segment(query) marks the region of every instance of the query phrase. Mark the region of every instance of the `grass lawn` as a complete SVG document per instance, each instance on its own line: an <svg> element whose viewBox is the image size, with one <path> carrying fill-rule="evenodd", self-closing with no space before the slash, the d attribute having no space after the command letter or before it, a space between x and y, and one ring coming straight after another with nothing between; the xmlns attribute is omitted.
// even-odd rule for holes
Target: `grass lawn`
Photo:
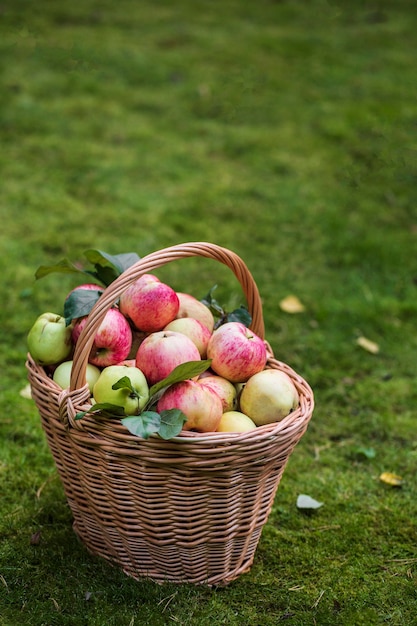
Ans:
<svg viewBox="0 0 417 626"><path fill-rule="evenodd" d="M417 5L409 0L363 2L336 0L215 0L197 3L190 0L72 2L5 0L0 5L0 217L0 339L0 626L151 626L177 624L184 626L275 626L282 623L298 626L413 625L417 618L416 434L417 296L417 126L415 52ZM314 388L316 408L309 428L289 461L250 571L224 589L135 581L88 553L72 531L72 520L33 402L19 395L26 382L26 334L38 315L48 310L61 313L64 296L78 282L72 277L53 275L35 283L35 268L67 257L76 262L89 247L115 254L134 250L141 256L174 243L209 240L238 252L252 271L262 296L267 337L277 357L298 371ZM228 306L241 303L241 293L231 272L209 261L193 259L166 266L158 274L177 289L201 297L217 282L216 297ZM324 504L313 513L305 514L296 508L297 495L307 494ZM294 315L281 310L281 300L292 293L304 304L305 311ZM402 487L393 487L379 479L384 471L401 476ZM378 347L374 353L358 343L362 337Z"/></svg>

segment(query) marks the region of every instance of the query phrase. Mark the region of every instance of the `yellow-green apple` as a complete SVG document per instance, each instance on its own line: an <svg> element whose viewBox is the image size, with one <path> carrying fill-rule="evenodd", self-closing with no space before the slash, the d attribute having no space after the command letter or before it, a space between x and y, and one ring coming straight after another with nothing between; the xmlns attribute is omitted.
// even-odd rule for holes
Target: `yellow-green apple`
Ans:
<svg viewBox="0 0 417 626"><path fill-rule="evenodd" d="M299 405L299 394L291 378L284 371L273 369L266 369L254 375L249 379L243 388L240 397L240 409L254 421L258 426L280 421Z"/></svg>
<svg viewBox="0 0 417 626"><path fill-rule="evenodd" d="M149 384L152 385L167 377L178 365L191 361L199 361L201 358L198 349L191 339L183 334L172 331L159 331L148 335L140 345L136 355L136 366L143 371Z"/></svg>
<svg viewBox="0 0 417 626"><path fill-rule="evenodd" d="M256 428L256 425L252 419L243 413L235 410L234 410L224 412L220 420L219 424L217 428L217 432L233 432L240 433L247 432Z"/></svg>
<svg viewBox="0 0 417 626"><path fill-rule="evenodd" d="M44 365L50 365L59 363L68 358L72 351L73 345L71 337L72 331L72 326L66 326L66 322L64 317L51 312L46 312L38 317L29 331L27 338L28 349L35 362Z"/></svg>
<svg viewBox="0 0 417 626"><path fill-rule="evenodd" d="M113 365L104 368L101 373L93 388L93 398L96 403L108 403L124 407L125 415L136 415L140 413L145 406L149 398L149 388L145 377L142 371L138 368L121 365ZM124 377L129 378L133 391L127 387L117 389L113 389L112 386Z"/></svg>
<svg viewBox="0 0 417 626"><path fill-rule="evenodd" d="M205 359L207 355L207 347L211 334L208 328L195 318L187 317L174 319L163 329L181 333L189 337L198 348L201 358Z"/></svg>
<svg viewBox="0 0 417 626"><path fill-rule="evenodd" d="M69 360L70 361L65 361L58 365L53 374L53 380L63 389L69 388L73 361ZM86 381L91 393L93 388L93 387L99 376L101 372L99 368L95 366L90 363L87 363L86 372Z"/></svg>
<svg viewBox="0 0 417 626"><path fill-rule="evenodd" d="M237 405L237 389L229 380L217 375L212 374L207 376L200 376L197 383L208 387L216 393L221 399L224 412L235 409Z"/></svg>
<svg viewBox="0 0 417 626"><path fill-rule="evenodd" d="M221 400L217 394L210 389L193 380L188 380L176 383L167 388L159 400L157 406L158 412L175 408L181 410L185 415L188 418L183 427L184 430L194 430L198 432L209 432L216 431L223 412Z"/></svg>
<svg viewBox="0 0 417 626"><path fill-rule="evenodd" d="M88 359L90 363L99 367L105 367L116 364L124 360L128 357L131 348L132 340L132 332L129 324L127 320L118 309L112 308L107 311L103 320L95 335L93 345ZM77 342L81 333L87 322L87 316L77 320L74 324L72 335L73 343Z"/></svg>
<svg viewBox="0 0 417 626"><path fill-rule="evenodd" d="M179 300L175 291L168 285L162 282L155 276L151 274L144 274L126 289L120 298L119 305L120 310L125 316L131 320L136 329L149 333L160 331L171 321L176 317L179 309Z"/></svg>
<svg viewBox="0 0 417 626"><path fill-rule="evenodd" d="M250 378L250 377L264 368L267 360L267 353L264 341L242 323L238 322L227 322L218 328L213 332L208 345L207 352L207 358L212 360L211 367L216 373L234 383L244 382Z"/></svg>
<svg viewBox="0 0 417 626"><path fill-rule="evenodd" d="M190 317L196 319L199 321L212 332L213 330L215 321L212 313L206 305L190 294L180 292L176 292L179 299L179 309L176 318Z"/></svg>

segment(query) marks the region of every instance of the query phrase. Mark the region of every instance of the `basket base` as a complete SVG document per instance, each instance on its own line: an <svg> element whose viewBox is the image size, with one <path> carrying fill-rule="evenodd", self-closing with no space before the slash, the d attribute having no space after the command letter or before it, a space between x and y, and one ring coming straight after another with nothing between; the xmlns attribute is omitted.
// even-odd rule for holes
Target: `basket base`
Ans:
<svg viewBox="0 0 417 626"><path fill-rule="evenodd" d="M73 530L90 553L103 558L113 566L119 568L128 576L136 580L148 579L159 584L170 583L201 585L210 587L219 586L226 586L250 570L253 564L256 549L262 529L257 529L248 537L235 537L228 545L223 543L203 543L193 547L186 546L182 550L175 546L152 546L139 537L122 538L116 530L109 539L112 547L111 553L108 546L100 545L100 535L91 536L91 529L87 530L83 522L73 521Z"/></svg>

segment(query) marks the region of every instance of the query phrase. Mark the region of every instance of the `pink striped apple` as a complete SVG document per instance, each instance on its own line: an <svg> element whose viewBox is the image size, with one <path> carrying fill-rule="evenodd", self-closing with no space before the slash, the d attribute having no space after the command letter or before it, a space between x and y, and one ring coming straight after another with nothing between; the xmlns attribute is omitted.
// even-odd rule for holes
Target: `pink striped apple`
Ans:
<svg viewBox="0 0 417 626"><path fill-rule="evenodd" d="M176 316L178 318L190 317L198 320L212 332L213 330L215 321L213 315L208 307L196 298L190 294L181 292L177 292L180 304L178 312Z"/></svg>
<svg viewBox="0 0 417 626"><path fill-rule="evenodd" d="M184 430L194 430L198 432L209 432L216 431L222 415L223 411L221 400L215 392L193 380L188 380L176 383L167 388L159 400L157 406L158 412L175 408L181 410L185 415L188 418L183 427Z"/></svg>
<svg viewBox="0 0 417 626"><path fill-rule="evenodd" d="M89 358L89 362L99 367L106 367L110 365L114 365L125 360L128 356L131 348L132 340L132 332L129 323L119 310L112 308L107 311L103 320L95 336ZM74 325L72 332L72 339L75 344L78 340L80 335L87 322L88 317L84 317L77 320Z"/></svg>
<svg viewBox="0 0 417 626"><path fill-rule="evenodd" d="M155 276L151 274L144 274L126 289L120 298L119 305L120 310L127 318L131 320L136 329L149 333L160 331L171 321L176 317L179 309L179 300L175 291L168 285L162 282Z"/></svg>
<svg viewBox="0 0 417 626"><path fill-rule="evenodd" d="M267 353L264 341L242 323L238 322L227 322L214 331L208 345L207 352L207 358L212 360L211 369L219 375L234 383L245 382L254 374L264 369L267 359Z"/></svg>
<svg viewBox="0 0 417 626"><path fill-rule="evenodd" d="M219 375L211 375L199 376L198 383L211 389L219 396L222 402L223 411L229 411L235 409L237 405L237 390L234 384Z"/></svg>
<svg viewBox="0 0 417 626"><path fill-rule="evenodd" d="M136 365L145 375L150 386L164 379L179 365L191 361L200 361L201 359L198 349L191 339L183 334L168 330L152 333L145 338L140 345L136 355Z"/></svg>
<svg viewBox="0 0 417 626"><path fill-rule="evenodd" d="M207 355L207 348L211 335L210 330L199 321L197 319L189 317L175 319L166 326L164 330L169 330L181 333L189 337L198 348L201 358L205 359Z"/></svg>

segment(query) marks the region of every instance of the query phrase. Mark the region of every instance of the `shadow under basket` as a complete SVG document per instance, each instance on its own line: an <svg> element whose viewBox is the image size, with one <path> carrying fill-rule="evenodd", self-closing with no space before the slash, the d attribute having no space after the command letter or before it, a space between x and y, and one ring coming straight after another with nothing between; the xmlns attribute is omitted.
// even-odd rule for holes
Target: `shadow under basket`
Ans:
<svg viewBox="0 0 417 626"><path fill-rule="evenodd" d="M267 343L269 357L266 367L281 370L290 376L299 393L300 405L280 422L260 427L245 433L209 433L181 432L180 436L166 441L155 435L146 440L134 436L116 419L86 416L81 420L75 420L76 413L90 408L90 394L85 381L85 371L94 336L108 308L113 305L126 287L142 275L170 261L193 256L212 258L229 266L241 283L252 317L252 329L263 338L264 334L261 304L258 291L252 277L241 259L226 249L203 242L177 245L149 255L127 270L107 288L90 314L85 328L77 343L70 388L63 391L29 355L26 364L33 397L74 518L74 529L88 550L118 566L128 575L137 579L145 577L158 581L225 586L250 569L263 527L268 519L279 483L290 455L306 430L314 408L313 393L307 382L285 364L275 359Z"/></svg>

